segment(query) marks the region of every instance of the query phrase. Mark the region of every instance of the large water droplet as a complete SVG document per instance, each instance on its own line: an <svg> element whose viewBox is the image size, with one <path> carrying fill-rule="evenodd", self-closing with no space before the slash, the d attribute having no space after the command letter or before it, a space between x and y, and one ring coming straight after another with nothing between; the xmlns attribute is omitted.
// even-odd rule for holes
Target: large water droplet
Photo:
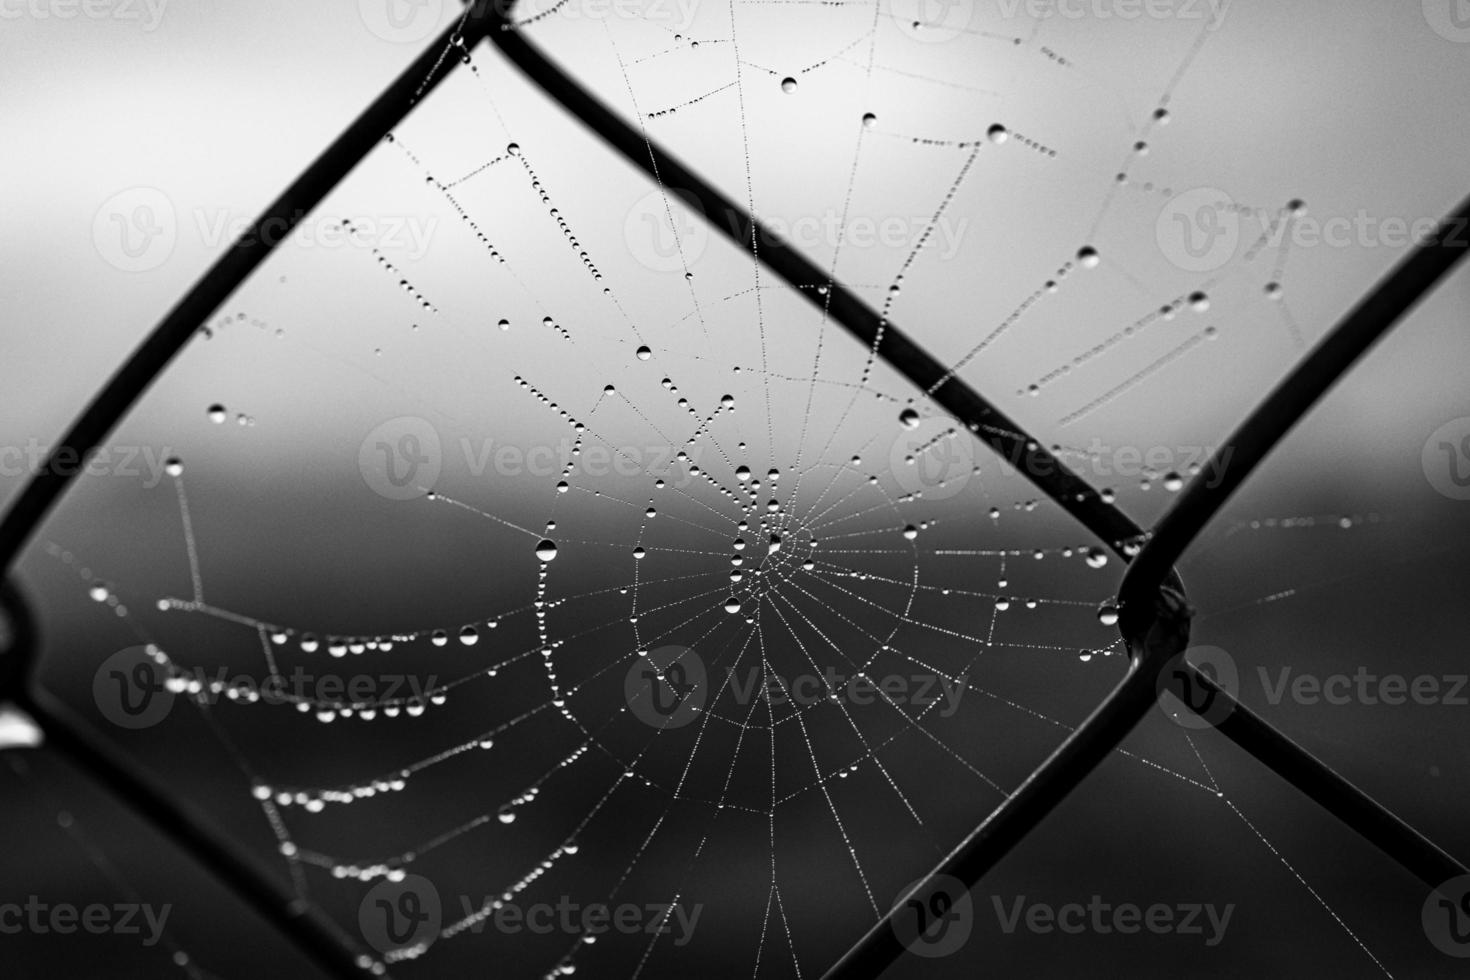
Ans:
<svg viewBox="0 0 1470 980"><path fill-rule="evenodd" d="M736 614L740 612L741 608L741 604L736 597L732 596L724 603L724 610L729 614Z"/></svg>
<svg viewBox="0 0 1470 980"><path fill-rule="evenodd" d="M903 534L906 539L913 540L917 538L918 534L918 528L911 524L904 527Z"/></svg>
<svg viewBox="0 0 1470 980"><path fill-rule="evenodd" d="M899 420L902 425L907 428L913 429L918 427L920 423L920 417L918 412L912 408L904 408L899 415Z"/></svg>
<svg viewBox="0 0 1470 980"><path fill-rule="evenodd" d="M1163 476L1163 485L1166 490L1172 492L1177 492L1182 489L1184 485L1184 481L1182 477L1179 473L1171 471Z"/></svg>
<svg viewBox="0 0 1470 980"><path fill-rule="evenodd" d="M741 482L745 482L749 480L751 476L751 471L749 467L744 465L741 465L735 470L737 479Z"/></svg>
<svg viewBox="0 0 1470 980"><path fill-rule="evenodd" d="M646 346L639 346L636 351L636 357L641 360L646 360L650 359L652 353L650 348Z"/></svg>
<svg viewBox="0 0 1470 980"><path fill-rule="evenodd" d="M1209 297L1203 292L1197 291L1189 295L1188 299L1191 309L1197 312L1204 312L1208 311L1210 304Z"/></svg>
<svg viewBox="0 0 1470 980"><path fill-rule="evenodd" d="M997 123L988 128L987 135L988 139L993 143L998 145L1003 144L1008 141L1010 135L1008 129L1002 124Z"/></svg>
<svg viewBox="0 0 1470 980"><path fill-rule="evenodd" d="M479 641L479 634L476 627L468 625L460 629L459 636L460 642L466 646L473 646Z"/></svg>
<svg viewBox="0 0 1470 980"><path fill-rule="evenodd" d="M557 544L549 539L544 539L536 546L535 553L537 558L543 562L549 562L553 560L557 557Z"/></svg>
<svg viewBox="0 0 1470 980"><path fill-rule="evenodd" d="M228 414L223 405L217 404L213 404L207 410L207 418L213 423L218 424L222 424L228 419Z"/></svg>
<svg viewBox="0 0 1470 980"><path fill-rule="evenodd" d="M876 115L872 113L865 113L862 118L862 123L865 128L872 129L876 124Z"/></svg>
<svg viewBox="0 0 1470 980"><path fill-rule="evenodd" d="M785 77L781 82L781 89L784 93L789 94L794 93L797 88L797 81L792 77Z"/></svg>
<svg viewBox="0 0 1470 980"><path fill-rule="evenodd" d="M1090 246L1084 246L1077 252L1077 259L1082 268L1089 269L1096 268L1100 263L1100 257L1096 249Z"/></svg>
<svg viewBox="0 0 1470 980"><path fill-rule="evenodd" d="M1086 549L1086 562L1089 567L1094 568L1103 568L1109 561L1108 554L1100 547L1093 546Z"/></svg>
<svg viewBox="0 0 1470 980"><path fill-rule="evenodd" d="M1112 601L1108 601L1103 603L1098 607L1097 614L1098 621L1105 626L1114 626L1118 623L1119 617L1119 611L1116 605Z"/></svg>

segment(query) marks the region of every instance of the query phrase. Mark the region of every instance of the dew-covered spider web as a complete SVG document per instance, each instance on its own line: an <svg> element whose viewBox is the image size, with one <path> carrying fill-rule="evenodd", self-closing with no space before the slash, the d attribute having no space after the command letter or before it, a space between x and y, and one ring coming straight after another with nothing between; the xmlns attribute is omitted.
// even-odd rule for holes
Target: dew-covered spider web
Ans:
<svg viewBox="0 0 1470 980"><path fill-rule="evenodd" d="M520 975L817 977L1031 772L1123 675L1113 596L1130 542L1097 542L967 429L854 339L815 302L760 265L761 237L735 244L680 190L647 180L485 46L446 50L460 64L228 302L113 438L168 458L158 481L85 481L32 562L42 580L109 613L110 646L69 651L98 672L98 706L153 664L169 676L148 736L164 737L223 812L251 808L251 846L359 941L369 970L404 976ZM1170 18L1030 17L1027 5L773 0L691 5L645 0L601 12L567 0L518 8L520 29L649 138L659 141L998 405L1145 527L1206 467L1215 445L1386 261L1365 249L1299 251L1293 231L1327 199L1435 217L1448 196L1405 190L1390 203L1329 179L1313 132L1243 136L1242 91L1282 84L1283 12L1264 5L1175 4ZM1115 755L1143 796L1183 797L1272 889L1292 893L1302 933L1358 975L1394 975L1395 961L1301 871L1212 770L1230 750L1209 732L1176 729ZM1210 532L1210 549L1261 536L1372 534L1392 519L1362 498L1340 507L1258 512ZM627 928L506 927L505 908L631 906ZM174 962L195 976L232 974L227 960L185 936ZM1247 608L1287 602L1314 580L1248 594ZM380 900L405 917L401 933L369 923Z"/></svg>

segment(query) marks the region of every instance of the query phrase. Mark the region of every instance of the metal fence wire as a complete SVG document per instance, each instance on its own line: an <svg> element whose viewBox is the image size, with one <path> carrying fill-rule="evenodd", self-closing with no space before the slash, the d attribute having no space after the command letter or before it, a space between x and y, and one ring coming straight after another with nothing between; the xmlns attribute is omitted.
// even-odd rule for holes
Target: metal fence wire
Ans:
<svg viewBox="0 0 1470 980"><path fill-rule="evenodd" d="M39 640L29 606L10 575L20 554L78 470L64 463L96 448L196 331L226 301L285 235L258 233L264 227L292 229L423 99L463 63L445 52L487 41L575 117L647 174L714 214L738 216L738 221L711 223L743 248L760 235L759 261L945 409L1118 555L1128 566L1119 593L1119 626L1130 656L1126 676L1076 731L825 974L829 978L875 978L906 949L901 937L919 934L912 918L959 901L955 881L971 889L1121 742L1163 691L1199 713L1207 712L1218 730L1434 889L1468 868L1243 705L1186 657L1193 609L1174 566L1197 535L1288 431L1353 364L1466 255L1469 197L1362 299L1236 429L1209 465L1220 479L1194 482L1156 526L1146 532L887 319L766 230L751 215L618 116L549 61L511 22L513 0L472 0L455 25L445 31L285 190L162 320L83 411L0 521L0 703L11 702L35 719L46 740L220 879L330 976L359 979L376 961L323 912L293 894L242 847L117 749L38 683Z"/></svg>

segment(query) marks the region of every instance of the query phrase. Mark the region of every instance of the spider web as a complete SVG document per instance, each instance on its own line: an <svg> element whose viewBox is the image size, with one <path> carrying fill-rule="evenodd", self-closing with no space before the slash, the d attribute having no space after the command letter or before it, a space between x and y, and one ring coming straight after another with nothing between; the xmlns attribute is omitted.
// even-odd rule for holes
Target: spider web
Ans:
<svg viewBox="0 0 1470 980"><path fill-rule="evenodd" d="M759 263L760 238L736 249L675 189L649 185L489 52L450 48L463 69L385 140L314 216L316 239L289 242L230 303L128 423L177 451L165 484L86 501L137 515L130 526L49 551L111 609L249 786L296 890L353 926L377 897L429 882L443 912L431 933L366 952L373 971L454 976L492 956L508 972L539 974L816 976L1033 769L1122 675L1111 598L1121 563L1009 470L1008 465ZM1294 186L1251 186L1222 201L1213 186L1247 182L1217 161L1192 159L1191 106L1235 24L1181 18L1140 25L1148 45L1122 43L1109 27L974 13L962 28L887 3L751 3L692 8L686 24L655 3L620 17L576 17L566 2L518 11L523 28L645 132L672 148L984 392L1010 392L1016 413L1082 474L1098 474L1128 422L1229 363L1238 383L1205 385L1173 421L1166 464L1093 480L1135 514L1203 475L1205 417L1247 406L1310 339L1293 309L1291 227L1307 213ZM505 905L631 903L664 930L496 934ZM1209 270L1180 268L1161 217L1183 197L1240 232L1232 258ZM1161 782L1224 798L1194 740L1175 758L1120 754ZM368 696L260 695L298 672L369 679ZM1390 971L1231 799L1223 802L1320 903L1367 968ZM1360 528L1376 513L1285 517L1282 527Z"/></svg>

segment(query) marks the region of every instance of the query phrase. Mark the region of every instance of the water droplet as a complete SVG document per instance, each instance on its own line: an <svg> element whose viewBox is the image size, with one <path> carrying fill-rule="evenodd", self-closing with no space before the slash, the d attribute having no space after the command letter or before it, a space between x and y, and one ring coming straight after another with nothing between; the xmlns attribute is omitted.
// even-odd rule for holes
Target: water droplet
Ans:
<svg viewBox="0 0 1470 980"><path fill-rule="evenodd" d="M506 319L503 318L498 321L498 328L503 331L508 331L511 323Z"/></svg>
<svg viewBox="0 0 1470 980"><path fill-rule="evenodd" d="M773 483L778 482L780 478L780 470L773 468L768 470L767 477L768 480Z"/></svg>
<svg viewBox="0 0 1470 980"><path fill-rule="evenodd" d="M773 533L770 537L768 545L768 554L774 554L780 550L782 543L782 539L779 534Z"/></svg>
<svg viewBox="0 0 1470 980"><path fill-rule="evenodd" d="M431 643L437 647L442 647L446 645L448 641L447 635L444 630L434 630L431 636Z"/></svg>
<svg viewBox="0 0 1470 980"><path fill-rule="evenodd" d="M516 816L513 807L507 804L499 809L497 816L499 821L503 824L509 824L515 822Z"/></svg>
<svg viewBox="0 0 1470 980"><path fill-rule="evenodd" d="M107 601L110 595L109 591L105 585L99 584L95 584L89 590L89 595L92 600L100 603Z"/></svg>
<svg viewBox="0 0 1470 980"><path fill-rule="evenodd" d="M910 524L903 529L903 536L909 540L913 540L917 538L918 530L914 525Z"/></svg>
<svg viewBox="0 0 1470 980"><path fill-rule="evenodd" d="M651 358L652 353L650 348L646 346L639 346L636 351L636 357L641 360L647 360Z"/></svg>
<svg viewBox="0 0 1470 980"><path fill-rule="evenodd" d="M1153 116L1154 120L1160 125L1166 125L1171 121L1171 116L1168 110L1163 107L1159 107L1154 111Z"/></svg>
<svg viewBox="0 0 1470 980"><path fill-rule="evenodd" d="M169 476L176 477L181 476L183 467L181 460L177 457L170 457L165 464L165 471Z"/></svg>
<svg viewBox="0 0 1470 980"><path fill-rule="evenodd" d="M1096 249L1090 246L1084 246L1077 252L1077 259L1082 268L1089 269L1096 268L1100 263L1100 257Z"/></svg>
<svg viewBox="0 0 1470 980"><path fill-rule="evenodd" d="M1209 309L1210 303L1208 296L1203 292L1197 291L1190 294L1188 299L1191 309L1197 312L1205 312Z"/></svg>
<svg viewBox="0 0 1470 980"><path fill-rule="evenodd" d="M1267 284L1264 288L1265 295L1272 300L1280 300L1282 293L1282 287L1280 283L1274 281Z"/></svg>
<svg viewBox="0 0 1470 980"><path fill-rule="evenodd" d="M795 92L797 88L797 81L792 77L786 77L780 82L783 93L790 94Z"/></svg>
<svg viewBox="0 0 1470 980"><path fill-rule="evenodd" d="M543 563L552 561L557 557L557 544L549 539L544 539L536 546L535 553L536 557Z"/></svg>
<svg viewBox="0 0 1470 980"><path fill-rule="evenodd" d="M748 466L742 465L736 468L736 477L741 482L747 482L751 476L751 471Z"/></svg>
<svg viewBox="0 0 1470 980"><path fill-rule="evenodd" d="M461 628L459 635L460 643L466 646L473 646L479 641L479 633L475 626L468 625Z"/></svg>
<svg viewBox="0 0 1470 980"><path fill-rule="evenodd" d="M636 559L642 559L647 554L643 547L639 546L634 548L633 555Z"/></svg>
<svg viewBox="0 0 1470 980"><path fill-rule="evenodd" d="M862 118L862 123L865 128L871 129L875 127L876 123L876 115L872 113L865 113Z"/></svg>
<svg viewBox="0 0 1470 980"><path fill-rule="evenodd" d="M512 156L518 156L520 153L520 148L518 144L514 142L508 143L506 152Z"/></svg>
<svg viewBox="0 0 1470 980"><path fill-rule="evenodd" d="M210 422L217 424L222 424L227 420L228 416L226 409L221 404L213 404L207 410L207 416Z"/></svg>
<svg viewBox="0 0 1470 980"><path fill-rule="evenodd" d="M1103 603L1098 607L1097 614L1098 621L1103 625L1111 627L1117 624L1119 619L1119 611L1116 605L1111 600Z"/></svg>
<svg viewBox="0 0 1470 980"><path fill-rule="evenodd" d="M1086 549L1085 558L1087 565L1092 568L1103 568L1108 562L1109 558L1107 553L1100 547L1093 546Z"/></svg>
<svg viewBox="0 0 1470 980"><path fill-rule="evenodd" d="M899 421L905 427L911 429L917 428L920 423L920 417L917 411L912 408L904 408L899 416Z"/></svg>
<svg viewBox="0 0 1470 980"><path fill-rule="evenodd" d="M741 608L741 604L736 597L732 596L724 603L724 610L729 614L736 614L740 612Z"/></svg>
<svg viewBox="0 0 1470 980"><path fill-rule="evenodd" d="M998 145L1006 143L1010 136L1008 129L1002 124L997 123L988 128L987 135L988 139L993 143Z"/></svg>
<svg viewBox="0 0 1470 980"><path fill-rule="evenodd" d="M1163 476L1163 486L1165 490L1172 492L1177 492L1182 489L1184 485L1184 481L1179 473L1171 471Z"/></svg>

